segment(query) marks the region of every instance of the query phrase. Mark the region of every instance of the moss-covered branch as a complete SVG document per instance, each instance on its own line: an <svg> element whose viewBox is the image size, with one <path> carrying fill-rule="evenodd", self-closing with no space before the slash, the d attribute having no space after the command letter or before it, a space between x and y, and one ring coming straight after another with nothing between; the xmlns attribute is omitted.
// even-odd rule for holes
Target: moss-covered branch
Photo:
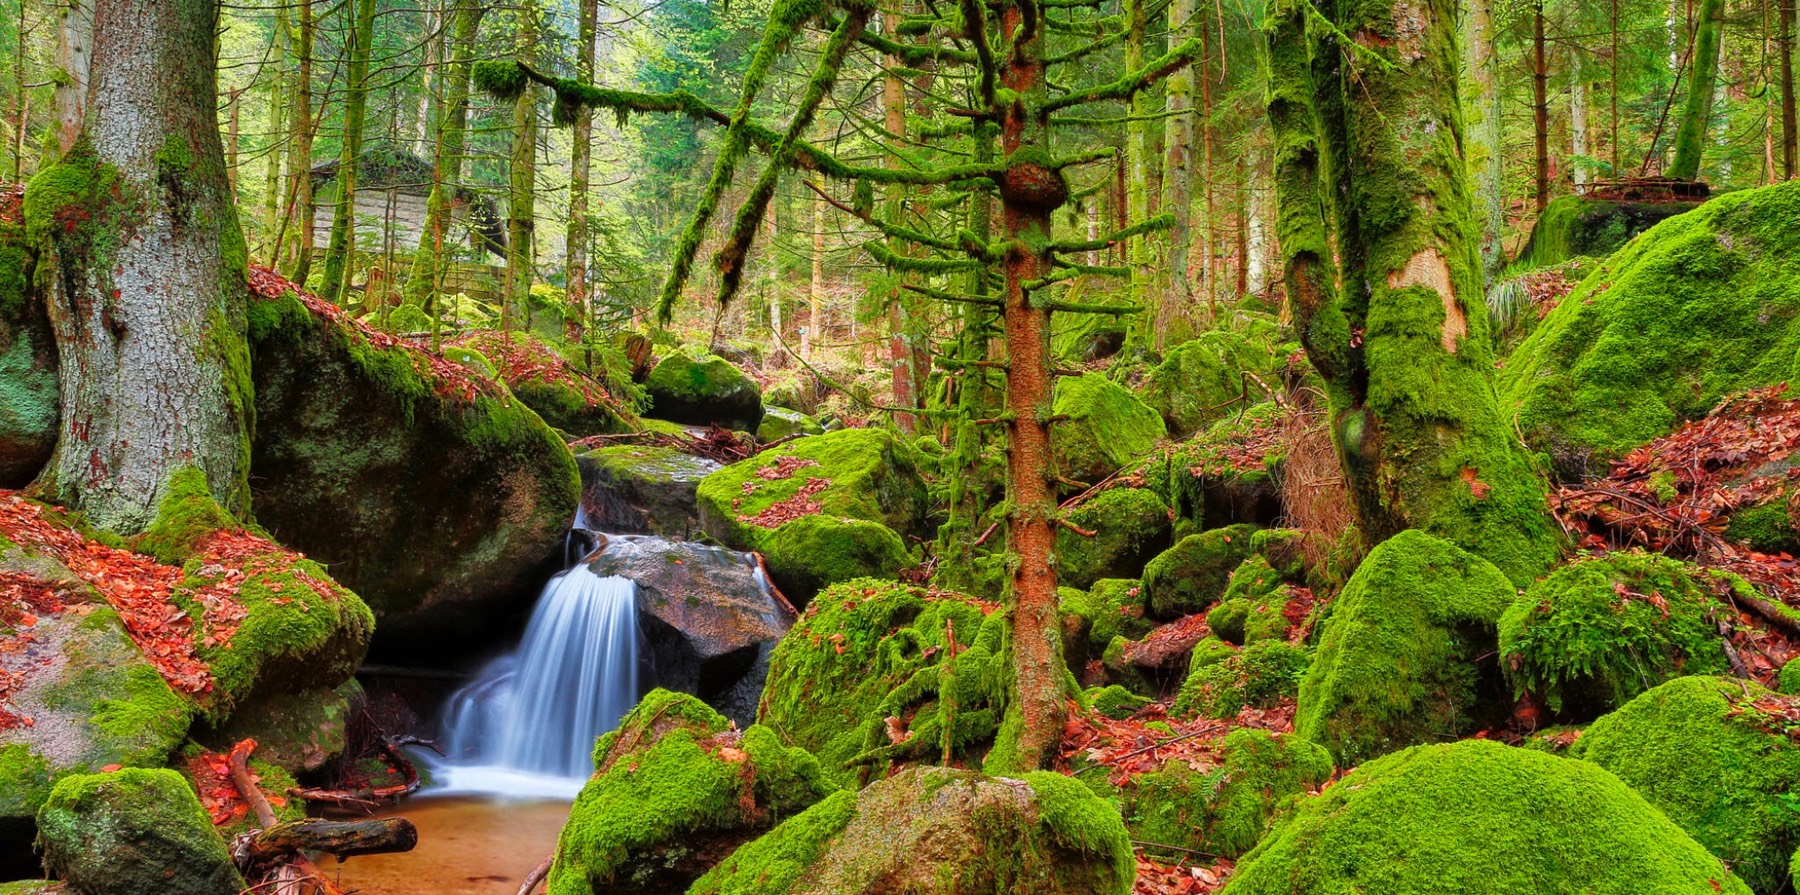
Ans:
<svg viewBox="0 0 1800 895"><path fill-rule="evenodd" d="M1054 243L1051 248L1056 252L1079 252L1096 251L1108 248L1124 240L1137 236L1166 230L1173 226L1175 221L1174 214L1165 213L1140 222L1099 239L1078 241L1065 241Z"/></svg>
<svg viewBox="0 0 1800 895"><path fill-rule="evenodd" d="M1127 99L1183 67L1192 64L1203 51L1203 43L1197 39L1189 39L1136 71L1127 73L1116 81L1072 92L1047 103L1045 111L1053 111L1093 102Z"/></svg>

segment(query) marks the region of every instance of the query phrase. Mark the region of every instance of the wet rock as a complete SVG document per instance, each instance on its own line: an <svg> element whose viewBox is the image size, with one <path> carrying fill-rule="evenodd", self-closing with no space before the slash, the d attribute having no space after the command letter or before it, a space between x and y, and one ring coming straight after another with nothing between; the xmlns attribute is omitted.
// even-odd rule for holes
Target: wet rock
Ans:
<svg viewBox="0 0 1800 895"><path fill-rule="evenodd" d="M835 794L732 855L692 886L691 895L722 895L735 892L876 895L905 892L911 895L1124 895L1132 890L1135 868L1129 836L1117 811L1076 780L1052 772L1032 772L1020 778L989 777L959 768L910 768L855 793Z"/></svg>
<svg viewBox="0 0 1800 895"><path fill-rule="evenodd" d="M653 402L649 413L658 419L693 425L716 424L724 428L756 431L763 415L762 393L756 382L724 358L693 349L681 349L670 352L658 362L647 379L646 388Z"/></svg>
<svg viewBox="0 0 1800 895"><path fill-rule="evenodd" d="M687 454L670 447L647 445L620 445L595 449L576 457L582 480L582 510L587 528L603 532L629 534L651 534L671 538L688 538L700 532L696 494L701 480L723 467L716 461Z"/></svg>
<svg viewBox="0 0 1800 895"><path fill-rule="evenodd" d="M109 773L73 776L57 784L39 815L45 866L80 895L238 895L246 886L233 864L223 838L216 832L193 790L179 774L171 770L127 769Z"/></svg>
<svg viewBox="0 0 1800 895"><path fill-rule="evenodd" d="M749 721L755 702L744 698L745 691L760 691L768 652L795 623L796 611L777 593L769 589L755 557L717 547L634 536L605 537L601 550L589 559L590 569L598 576L616 575L636 581L640 622L651 648L659 687L695 694L729 712L734 720Z"/></svg>

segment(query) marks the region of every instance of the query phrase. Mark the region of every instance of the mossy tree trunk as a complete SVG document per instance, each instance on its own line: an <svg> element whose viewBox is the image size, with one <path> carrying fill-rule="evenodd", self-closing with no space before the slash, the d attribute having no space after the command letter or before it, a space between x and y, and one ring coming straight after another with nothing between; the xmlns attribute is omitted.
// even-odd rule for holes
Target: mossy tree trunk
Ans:
<svg viewBox="0 0 1800 895"><path fill-rule="evenodd" d="M286 209L283 226L292 228L292 259L287 268L290 278L303 286L308 278L314 246L315 207L311 174L314 131L314 116L312 90L313 53L316 24L312 11L312 0L296 0L292 11L295 17L293 45L296 61L289 131L289 182L286 187Z"/></svg>
<svg viewBox="0 0 1800 895"><path fill-rule="evenodd" d="M1168 254L1165 273L1166 290L1160 301L1155 321L1155 347L1162 348L1182 317L1191 312L1194 291L1188 274L1190 244L1192 240L1193 170L1193 148L1196 125L1193 102L1196 79L1194 68L1190 67L1172 74L1165 83L1166 94L1165 105L1169 117L1166 127L1164 169L1164 207L1174 218L1168 233ZM1168 14L1170 31L1178 40L1194 38L1201 28L1194 0L1172 0Z"/></svg>
<svg viewBox="0 0 1800 895"><path fill-rule="evenodd" d="M1532 59L1535 175L1534 198L1537 211L1541 216L1550 199L1549 119L1547 43L1545 26L1544 0L1537 0L1533 7L1533 55Z"/></svg>
<svg viewBox="0 0 1800 895"><path fill-rule="evenodd" d="M248 512L248 438L252 409L246 328L245 246L229 191L216 114L215 45L216 0L97 0L87 112L80 136L68 154L33 178L26 199L27 231L45 253L44 289L60 355L61 433L54 460L38 484L47 496L84 513L89 524L118 533L136 533L151 521L172 474L188 466L200 469L219 502L238 513Z"/></svg>
<svg viewBox="0 0 1800 895"><path fill-rule="evenodd" d="M1776 43L1782 124L1781 175L1783 180L1792 180L1796 175L1797 151L1800 147L1800 135L1796 132L1800 124L1800 114L1797 114L1793 62L1796 0L1778 0L1778 35Z"/></svg>
<svg viewBox="0 0 1800 895"><path fill-rule="evenodd" d="M588 280L588 244L590 237L588 214L588 191L591 172L591 148L593 112L590 107L582 106L576 110L572 131L569 216L566 234L566 259L567 301L573 316L566 332L574 341L583 338L587 322L592 319L590 288ZM576 51L576 79L583 84L592 84L597 22L598 0L580 0L578 16Z"/></svg>
<svg viewBox="0 0 1800 895"><path fill-rule="evenodd" d="M355 205L369 91L369 72L374 31L374 0L355 0L352 25L347 35L347 76L349 87L346 95L339 165L336 174L337 197L325 259L324 282L321 291L323 297L341 306L348 302L355 269L356 235Z"/></svg>
<svg viewBox="0 0 1800 895"><path fill-rule="evenodd" d="M1337 7L1335 30L1306 22L1305 5L1284 2L1273 10L1268 60L1270 116L1277 140L1277 192L1290 298L1308 355L1329 384L1334 434L1365 538L1373 543L1407 528L1423 529L1488 558L1521 585L1553 563L1562 545L1547 512L1545 488L1500 412L1492 380L1493 357L1486 330L1457 91L1457 43L1453 0L1348 0ZM1335 220L1327 225L1327 204L1335 206ZM1333 256L1343 260L1334 278Z"/></svg>
<svg viewBox="0 0 1800 895"><path fill-rule="evenodd" d="M436 291L447 254L452 213L466 142L471 72L474 60L476 38L484 8L473 0L458 0L452 13L454 20L449 52L450 62L442 80L443 97L439 104L440 118L436 123L436 139L432 186L427 201L427 212L409 272L403 302L424 310Z"/></svg>
<svg viewBox="0 0 1800 895"><path fill-rule="evenodd" d="M535 240L535 184L537 121L537 91L526 90L515 98L512 119L507 220L508 241L501 313L501 328L529 324L530 291L534 277ZM520 9L521 23L516 39L520 60L530 64L535 61L539 12L535 4L527 1Z"/></svg>
<svg viewBox="0 0 1800 895"><path fill-rule="evenodd" d="M1719 69L1720 50L1723 34L1723 0L1701 0L1696 22L1688 93L1675 139L1673 160L1666 173L1669 178L1691 181L1698 180L1712 109Z"/></svg>
<svg viewBox="0 0 1800 895"><path fill-rule="evenodd" d="M916 433L918 422L917 415L911 411L918 406L918 386L914 374L914 349L911 336L910 303L905 284L913 278L911 274L901 273L887 296L887 322L889 330L890 379L894 406L901 410L893 416L896 426L908 436ZM907 141L906 107L907 91L901 71L903 63L896 54L887 54L885 58L881 100L887 149L885 160L888 167L897 169L903 164L901 156ZM883 213L890 222L900 226L905 226L906 187L897 183L887 186ZM899 40L896 14L883 14L882 29L888 40Z"/></svg>
<svg viewBox="0 0 1800 895"><path fill-rule="evenodd" d="M1125 152L1129 173L1126 185L1126 220L1143 220L1149 216L1149 184L1153 162L1148 122L1151 115L1148 96L1139 91L1132 94L1126 105L1127 116ZM1137 306L1159 308L1168 301L1168 295L1155 295L1150 240L1145 234L1128 238L1125 248L1127 263L1130 269L1128 299ZM1144 59L1147 26L1145 4L1149 0L1124 0L1125 34L1123 61L1125 72L1141 69ZM1158 338L1155 325L1162 316L1159 311L1137 317L1139 341L1148 346L1154 345Z"/></svg>

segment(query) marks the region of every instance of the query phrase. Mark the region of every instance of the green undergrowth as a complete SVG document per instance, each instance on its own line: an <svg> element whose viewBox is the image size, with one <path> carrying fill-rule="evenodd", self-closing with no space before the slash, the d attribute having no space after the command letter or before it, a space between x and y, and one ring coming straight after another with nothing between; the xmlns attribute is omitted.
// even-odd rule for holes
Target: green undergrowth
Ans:
<svg viewBox="0 0 1800 895"><path fill-rule="evenodd" d="M1267 709L1276 706L1282 699L1297 696L1301 681L1312 661L1309 648L1279 640L1259 640L1241 650L1210 638L1196 648L1190 657L1189 671L1169 712L1176 717L1202 717L1230 720L1246 707Z"/></svg>
<svg viewBox="0 0 1800 895"><path fill-rule="evenodd" d="M1156 771L1131 777L1120 792L1125 820L1134 839L1150 844L1145 849L1166 859L1183 860L1194 852L1234 859L1256 846L1273 818L1302 794L1313 791L1329 780L1333 772L1332 760L1323 748L1297 736L1276 734L1252 728L1237 728L1225 737L1216 766L1197 766L1185 759L1172 759Z"/></svg>
<svg viewBox="0 0 1800 895"><path fill-rule="evenodd" d="M1112 488L1064 513L1064 517L1077 531L1065 526L1056 534L1055 559L1060 584L1084 590L1102 578L1127 578L1138 574L1149 560L1170 546L1171 512L1153 491L1137 488Z"/></svg>

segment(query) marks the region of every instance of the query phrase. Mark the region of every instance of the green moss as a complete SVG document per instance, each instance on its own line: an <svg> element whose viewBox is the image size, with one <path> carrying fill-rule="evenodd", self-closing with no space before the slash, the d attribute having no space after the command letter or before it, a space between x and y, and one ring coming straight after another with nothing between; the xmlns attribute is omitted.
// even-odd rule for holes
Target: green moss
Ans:
<svg viewBox="0 0 1800 895"><path fill-rule="evenodd" d="M1758 506L1743 508L1731 514L1724 535L1730 541L1744 545L1758 552L1772 554L1800 552L1800 532L1797 532L1789 513L1787 500L1779 499Z"/></svg>
<svg viewBox="0 0 1800 895"><path fill-rule="evenodd" d="M1319 795L1301 801L1292 816L1276 823L1259 846L1241 861L1225 891L1233 895L1285 895L1296 892L1457 892L1466 895L1511 895L1522 892L1580 892L1595 895L1697 895L1708 892L1748 895L1749 890L1664 816L1610 773L1586 763L1480 740L1414 748L1367 763Z"/></svg>
<svg viewBox="0 0 1800 895"><path fill-rule="evenodd" d="M1255 846L1276 814L1300 795L1317 789L1329 780L1334 769L1326 750L1302 738L1242 727L1226 735L1216 767L1197 767L1185 760L1172 760L1156 771L1131 778L1123 791L1125 819L1134 839L1145 842L1147 851L1159 854L1158 845L1171 849L1164 857L1185 861L1192 852L1235 859Z"/></svg>
<svg viewBox="0 0 1800 895"><path fill-rule="evenodd" d="M1792 695L1800 695L1800 658L1791 659L1784 663L1778 674L1776 689L1783 694Z"/></svg>
<svg viewBox="0 0 1800 895"><path fill-rule="evenodd" d="M1493 565L1462 549L1417 531L1405 531L1375 547L1333 603L1332 613L1323 624L1317 654L1299 689L1294 731L1328 748L1341 765L1348 766L1413 744L1457 738L1505 711L1498 666L1493 659L1496 623L1514 598L1514 587Z"/></svg>
<svg viewBox="0 0 1800 895"><path fill-rule="evenodd" d="M1225 641L1240 645L1244 644L1244 625L1250 609L1250 601L1241 597L1224 599L1206 613L1206 625L1217 635Z"/></svg>
<svg viewBox="0 0 1800 895"><path fill-rule="evenodd" d="M1697 204L1690 202L1620 202L1570 195L1555 197L1538 217L1517 266L1526 269L1553 266L1581 256L1601 258L1611 255L1633 238L1666 218L1692 210Z"/></svg>
<svg viewBox="0 0 1800 895"><path fill-rule="evenodd" d="M902 536L927 534L925 521L929 510L924 484L918 473L920 459L911 445L880 429L846 429L797 440L726 467L702 480L697 493L702 525L708 533L736 549L759 549L771 529L747 521L778 503L795 507L797 502L817 503L817 513L880 522ZM828 483L808 497L798 495L815 478ZM787 475L780 474L782 464L792 465Z"/></svg>
<svg viewBox="0 0 1800 895"><path fill-rule="evenodd" d="M815 514L786 523L761 540L761 550L771 578L794 605L804 607L821 590L834 584L859 578L893 578L911 562L904 543L892 530L877 522Z"/></svg>
<svg viewBox="0 0 1800 895"><path fill-rule="evenodd" d="M829 794L816 762L801 750L782 746L771 731L755 726L738 738L722 717L691 696L655 689L596 745L596 774L583 789L560 836L547 884L551 895L580 895L621 885L645 886L656 878L671 882L665 875L706 836L741 836L743 832L772 825L783 815L801 810ZM698 867L673 870L677 876L697 875Z"/></svg>
<svg viewBox="0 0 1800 895"><path fill-rule="evenodd" d="M780 407L770 406L765 408L765 413L756 430L756 436L758 441L766 444L784 438L800 435L820 435L825 431L814 418L806 414ZM914 445L923 448L923 440Z"/></svg>
<svg viewBox="0 0 1800 895"><path fill-rule="evenodd" d="M38 830L46 867L81 892L177 892L195 895L236 895L246 885L233 866L224 841L215 830L189 784L173 770L126 769L106 774L76 775L59 780L38 815Z"/></svg>
<svg viewBox="0 0 1800 895"><path fill-rule="evenodd" d="M688 895L767 895L789 891L798 886L809 869L826 851L834 839L855 815L856 793L841 790L828 796L804 812L785 821L769 832L734 852L693 884Z"/></svg>
<svg viewBox="0 0 1800 895"><path fill-rule="evenodd" d="M1635 550L1572 562L1530 588L1505 614L1499 625L1500 659L1517 691L1534 693L1553 711L1578 719L1592 718L1675 676L1721 672L1728 666L1717 630L1723 608L1715 596L1714 583L1707 575L1676 560Z"/></svg>
<svg viewBox="0 0 1800 895"><path fill-rule="evenodd" d="M1151 614L1159 618L1171 619L1205 610L1222 597L1230 582L1232 572L1252 553L1251 535L1257 530L1255 525L1241 524L1188 536L1150 561L1144 569L1143 584Z"/></svg>
<svg viewBox="0 0 1800 895"><path fill-rule="evenodd" d="M1122 720L1129 717L1152 702L1149 698L1135 694L1118 684L1090 689L1084 694L1084 698L1094 712L1108 718Z"/></svg>
<svg viewBox="0 0 1800 895"><path fill-rule="evenodd" d="M1207 614L1207 625L1226 641L1242 645L1260 640L1285 639L1288 625L1284 612L1291 591L1280 574L1259 554L1246 559L1234 572L1220 603Z"/></svg>
<svg viewBox="0 0 1800 895"><path fill-rule="evenodd" d="M1163 417L1169 432L1179 437L1199 431L1216 421L1237 414L1263 397L1261 388L1245 375L1246 371L1266 379L1276 366L1273 332L1269 330L1248 334L1220 330L1206 333L1170 349L1145 382L1144 400Z"/></svg>
<svg viewBox="0 0 1800 895"><path fill-rule="evenodd" d="M715 423L727 428L756 431L763 415L761 390L753 380L721 357L692 349L685 349L668 353L650 373L645 387L652 399L651 413L660 419L699 425Z"/></svg>
<svg viewBox="0 0 1800 895"><path fill-rule="evenodd" d="M1499 384L1530 444L1551 454L1566 472L1609 459L1670 431L1676 423L1703 415L1730 393L1791 379L1800 342L1800 291L1792 286L1800 270L1800 184L1786 183L1719 196L1691 212L1663 220L1592 272L1508 359Z"/></svg>
<svg viewBox="0 0 1800 895"><path fill-rule="evenodd" d="M1055 468L1064 478L1087 483L1098 482L1147 453L1165 435L1161 417L1125 388L1094 372L1073 377L1063 377L1057 381L1052 413L1056 420L1052 428L1051 444Z"/></svg>
<svg viewBox="0 0 1800 895"><path fill-rule="evenodd" d="M24 743L14 742L0 746L0 817L32 817L49 794L53 780L52 771L47 761Z"/></svg>
<svg viewBox="0 0 1800 895"><path fill-rule="evenodd" d="M1769 716L1753 704L1762 701L1789 702L1751 682L1727 678L1687 677L1674 679L1640 695L1616 711L1596 720L1570 748L1570 757L1588 760L1614 773L1726 864L1757 893L1780 892L1788 876L1787 861L1800 842L1800 747L1788 735L1786 720Z"/></svg>
<svg viewBox="0 0 1800 895"><path fill-rule="evenodd" d="M1122 883L1120 892L1129 892L1135 875L1135 866L1129 834L1119 813L1082 784L1064 775L1045 771L1035 771L1023 775L1035 794L1039 818L1055 841L1071 851L1101 858L1111 863L1112 878Z"/></svg>
<svg viewBox="0 0 1800 895"><path fill-rule="evenodd" d="M194 552L200 541L218 531L238 528L238 522L218 504L202 471L194 467L183 467L170 475L155 519L145 531L131 541L134 550L152 556L165 564L179 564Z"/></svg>
<svg viewBox="0 0 1800 895"><path fill-rule="evenodd" d="M1234 719L1245 707L1272 708L1284 699L1294 697L1311 661L1307 648L1276 640L1255 642L1242 650L1223 655L1216 647L1210 647L1204 655L1198 647L1190 657L1189 673L1170 712L1177 717L1201 716L1219 719Z"/></svg>
<svg viewBox="0 0 1800 895"><path fill-rule="evenodd" d="M64 884L45 880L26 880L0 884L0 895L60 895L66 891Z"/></svg>
<svg viewBox="0 0 1800 895"><path fill-rule="evenodd" d="M1094 533L1091 537L1065 527L1059 529L1056 536L1055 557L1060 582L1069 586L1086 589L1102 578L1124 578L1137 574L1149 560L1170 546L1170 510L1151 490L1136 488L1112 488L1064 514L1074 527Z"/></svg>

